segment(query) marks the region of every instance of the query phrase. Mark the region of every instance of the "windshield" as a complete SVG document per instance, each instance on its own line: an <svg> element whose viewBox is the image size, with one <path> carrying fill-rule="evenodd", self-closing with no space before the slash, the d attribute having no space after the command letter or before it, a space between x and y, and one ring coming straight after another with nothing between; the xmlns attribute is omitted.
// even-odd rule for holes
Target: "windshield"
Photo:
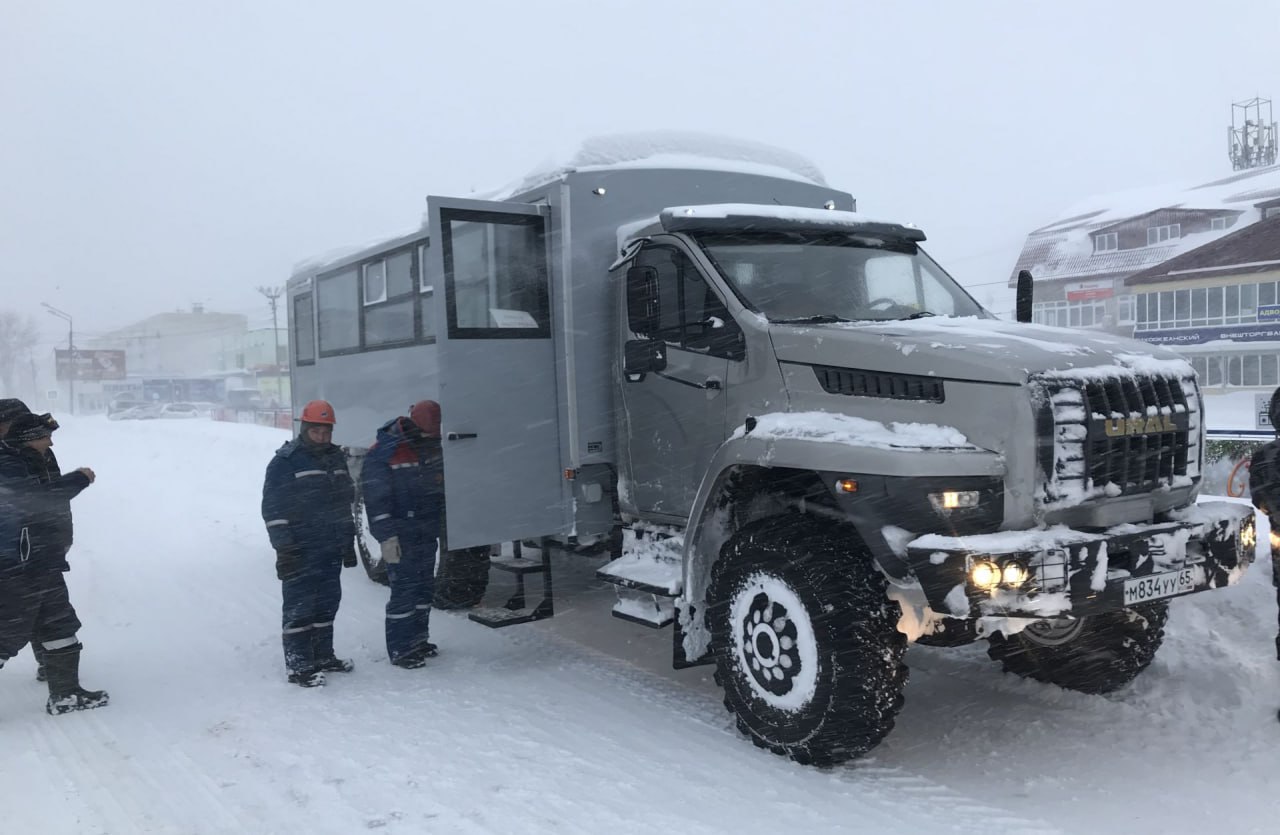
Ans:
<svg viewBox="0 0 1280 835"><path fill-rule="evenodd" d="M844 233L816 232L697 233L696 239L742 302L774 322L888 321L933 316L986 316L985 311L917 245L908 241L888 241Z"/></svg>

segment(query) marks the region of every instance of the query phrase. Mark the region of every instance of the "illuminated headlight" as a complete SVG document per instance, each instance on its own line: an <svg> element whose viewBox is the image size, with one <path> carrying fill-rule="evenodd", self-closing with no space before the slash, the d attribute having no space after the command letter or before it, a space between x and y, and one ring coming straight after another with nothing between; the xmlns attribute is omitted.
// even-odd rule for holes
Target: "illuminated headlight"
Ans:
<svg viewBox="0 0 1280 835"><path fill-rule="evenodd" d="M973 564L970 570L970 578L973 585L982 590L992 590L1002 581L1002 568L993 562L983 560Z"/></svg>
<svg viewBox="0 0 1280 835"><path fill-rule="evenodd" d="M943 492L929 494L929 499L935 510L940 513L947 514L954 510L974 508L979 505L979 491L945 491Z"/></svg>
<svg viewBox="0 0 1280 835"><path fill-rule="evenodd" d="M1002 571L1002 583L1007 586L1014 587L1022 586L1027 580L1029 575L1027 568L1016 562L1009 562L1004 565Z"/></svg>
<svg viewBox="0 0 1280 835"><path fill-rule="evenodd" d="M970 583L979 590L994 591L999 587L1010 588L1018 588L1026 584L1030 576L1028 567L1015 557L997 562L991 559L979 559L971 563L969 570Z"/></svg>
<svg viewBox="0 0 1280 835"><path fill-rule="evenodd" d="M1251 518L1241 526L1240 533L1240 541L1243 548L1252 550L1255 546L1257 542L1257 534L1255 521ZM1271 540L1274 548L1275 538L1273 533Z"/></svg>
<svg viewBox="0 0 1280 835"><path fill-rule="evenodd" d="M1273 551L1279 549L1280 549L1280 533L1272 532L1270 535L1270 546Z"/></svg>

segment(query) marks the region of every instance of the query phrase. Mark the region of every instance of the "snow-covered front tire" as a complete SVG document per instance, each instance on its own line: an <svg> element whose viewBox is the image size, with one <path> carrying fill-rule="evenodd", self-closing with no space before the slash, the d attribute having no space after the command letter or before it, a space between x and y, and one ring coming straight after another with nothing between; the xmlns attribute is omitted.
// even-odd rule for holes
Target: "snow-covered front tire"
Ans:
<svg viewBox="0 0 1280 835"><path fill-rule="evenodd" d="M713 634L717 681L723 686L726 709L735 715L738 727L758 745L805 764L834 765L870 751L888 734L902 705L907 669L902 661L907 642L896 626L901 610L886 595L886 582L846 525L816 517L789 514L755 522L732 537L713 570L708 614Z"/></svg>
<svg viewBox="0 0 1280 835"><path fill-rule="evenodd" d="M1143 604L1082 619L1073 623L1055 626L1049 624L1035 625L1013 636L994 634L988 638L988 655L1002 664L1005 672L1089 694L1109 693L1127 685L1149 666L1162 643L1168 615L1168 601Z"/></svg>
<svg viewBox="0 0 1280 835"><path fill-rule="evenodd" d="M433 608L445 610L477 607L482 600L488 587L490 564L490 546L483 546L452 551L443 550L437 562ZM443 549L448 546L442 539L439 546Z"/></svg>

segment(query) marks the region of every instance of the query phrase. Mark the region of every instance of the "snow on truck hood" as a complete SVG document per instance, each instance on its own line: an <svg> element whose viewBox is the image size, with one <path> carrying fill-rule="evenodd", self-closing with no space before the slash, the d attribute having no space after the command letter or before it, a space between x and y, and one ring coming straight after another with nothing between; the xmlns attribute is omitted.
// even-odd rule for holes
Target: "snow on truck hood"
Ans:
<svg viewBox="0 0 1280 835"><path fill-rule="evenodd" d="M919 320L822 324L769 324L778 360L783 361L987 382L1023 384L1034 374L1051 370L1061 372L1059 376L1100 377L1140 373L1188 376L1193 372L1189 363L1168 349L1112 335L975 317L926 317Z"/></svg>

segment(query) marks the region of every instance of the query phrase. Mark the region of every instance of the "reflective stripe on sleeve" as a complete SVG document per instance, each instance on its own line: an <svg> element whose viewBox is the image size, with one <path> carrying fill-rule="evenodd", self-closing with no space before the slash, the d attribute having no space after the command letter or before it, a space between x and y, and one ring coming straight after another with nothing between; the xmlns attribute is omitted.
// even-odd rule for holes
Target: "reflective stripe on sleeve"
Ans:
<svg viewBox="0 0 1280 835"><path fill-rule="evenodd" d="M418 462L404 462L390 465L390 469L399 469L411 467L416 467L420 466Z"/></svg>
<svg viewBox="0 0 1280 835"><path fill-rule="evenodd" d="M270 528L274 526L287 525L289 521L286 519L276 519L270 521L266 523L266 527Z"/></svg>
<svg viewBox="0 0 1280 835"><path fill-rule="evenodd" d="M384 513L379 515L372 518L371 521L380 521L385 519L390 518L391 514L389 513Z"/></svg>
<svg viewBox="0 0 1280 835"><path fill-rule="evenodd" d="M325 475L328 473L324 470L315 469L315 470L300 471L294 474L296 479L308 476Z"/></svg>

